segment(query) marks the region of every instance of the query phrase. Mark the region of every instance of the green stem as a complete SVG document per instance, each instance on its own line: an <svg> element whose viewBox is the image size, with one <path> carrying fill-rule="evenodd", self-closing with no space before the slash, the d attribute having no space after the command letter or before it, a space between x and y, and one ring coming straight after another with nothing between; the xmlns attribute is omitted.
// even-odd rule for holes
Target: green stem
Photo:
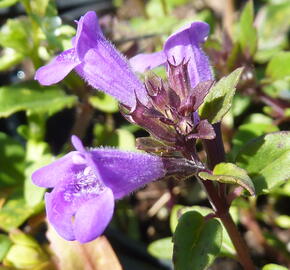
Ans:
<svg viewBox="0 0 290 270"><path fill-rule="evenodd" d="M167 4L165 0L161 0L162 8L165 16L169 15L168 14L168 8Z"/></svg>
<svg viewBox="0 0 290 270"><path fill-rule="evenodd" d="M33 15L32 8L31 10L30 2L26 0L22 0L22 4L24 7L26 13L31 23L31 29L32 33L33 43L32 47L30 51L30 57L34 66L35 69L39 68L42 64L42 62L38 54L38 50L40 43L40 41L38 37L39 35L38 30L39 32L39 26Z"/></svg>

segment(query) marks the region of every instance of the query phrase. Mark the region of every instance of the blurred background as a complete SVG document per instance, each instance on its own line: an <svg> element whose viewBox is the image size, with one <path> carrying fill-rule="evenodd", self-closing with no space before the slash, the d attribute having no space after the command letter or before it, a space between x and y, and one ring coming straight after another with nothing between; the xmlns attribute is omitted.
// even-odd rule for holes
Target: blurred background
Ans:
<svg viewBox="0 0 290 270"><path fill-rule="evenodd" d="M187 23L198 20L207 22L211 27L211 33L204 47L212 65L216 81L240 66L244 66L244 71L238 87L232 108L223 121L222 126L224 143L229 161L234 161L243 145L255 137L281 130L289 130L290 104L290 53L289 49L290 9L290 0L258 0L253 2L232 0L59 0L0 0L0 249L0 270L19 269L88 269L137 270L173 269L171 237L179 216L190 208L207 214L209 204L204 193L193 178L181 183L173 179L155 182L117 203L114 217L104 236L88 244L82 245L61 240L46 223L43 198L44 190L31 184L31 173L38 168L47 164L71 150L70 135L75 134L82 138L87 146L111 146L135 151L135 138L149 135L145 131L128 123L120 114L116 100L90 87L73 72L59 84L44 88L33 80L35 70L48 62L60 52L71 47L71 38L75 35L76 25L74 21L91 9L97 12L105 36L128 58L143 52L154 52L162 49L163 43L170 34ZM268 193L255 198L238 198L231 208L231 213L246 239L255 262L259 266L272 262L290 267L290 183L284 183ZM230 240L226 239L223 244L221 254L210 270L227 270L241 269L235 259L235 251ZM154 70L161 78L167 78L163 67ZM206 157L199 144L198 146L200 158Z"/></svg>

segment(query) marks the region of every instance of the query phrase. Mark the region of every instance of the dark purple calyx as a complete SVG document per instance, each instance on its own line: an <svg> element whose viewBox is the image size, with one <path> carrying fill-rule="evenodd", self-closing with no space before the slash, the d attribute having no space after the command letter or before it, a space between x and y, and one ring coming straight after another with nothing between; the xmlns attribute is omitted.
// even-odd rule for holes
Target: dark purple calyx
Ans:
<svg viewBox="0 0 290 270"><path fill-rule="evenodd" d="M159 146L161 150L167 152L169 146L176 149L181 148L188 140L201 139L213 139L215 135L214 129L208 121L204 119L200 119L197 111L213 84L213 81L207 81L198 83L194 88L191 87L187 67L188 63L183 61L180 65L175 65L168 62L168 83L151 72L146 80L145 85L149 100L147 104L142 104L136 97L136 104L135 108L129 108L121 105L122 112L129 121L142 127L147 130L150 134L158 140L164 143L167 147ZM139 148L145 150L148 145L143 145L144 141L139 141Z"/></svg>

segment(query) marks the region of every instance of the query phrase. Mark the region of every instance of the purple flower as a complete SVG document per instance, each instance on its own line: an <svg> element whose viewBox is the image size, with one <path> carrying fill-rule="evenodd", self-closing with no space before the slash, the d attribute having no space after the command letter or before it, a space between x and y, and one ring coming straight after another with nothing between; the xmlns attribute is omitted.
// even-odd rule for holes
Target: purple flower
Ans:
<svg viewBox="0 0 290 270"><path fill-rule="evenodd" d="M197 111L213 84L213 80L208 58L201 49L201 45L205 40L209 31L208 24L201 22L195 22L181 29L169 37L165 43L163 51L155 53L138 55L130 60L131 65L137 72L160 65L167 65L168 82L151 77L143 84L133 72L125 58L117 52L113 46L103 37L95 12L87 12L78 22L77 34L73 40L73 48L62 53L47 65L37 70L35 77L42 84L46 85L59 82L73 69L91 85L117 98L124 108L123 113L129 121L142 127L158 140L163 142L167 145L174 146L176 150L182 150L187 140L206 139L212 139L216 136L213 129L206 119L200 119Z"/></svg>
<svg viewBox="0 0 290 270"><path fill-rule="evenodd" d="M131 60L131 64L140 71L149 68L163 64L167 64L168 76L168 83L153 75L143 84L134 74L125 58L117 52L113 46L103 37L95 12L87 12L78 22L77 33L72 42L74 47L57 56L51 63L37 70L35 77L41 84L48 85L59 82L73 69L91 85L117 98L123 106L123 113L128 120L143 127L158 140L145 138L138 140L139 148L154 152L167 153L178 151L182 153L187 144L194 148L194 143L197 138L212 139L215 135L213 128L205 119L199 119L197 109L202 103L212 84L211 70L207 58L201 50L200 45L208 35L208 25L201 22L194 23L169 37L164 46L164 50L155 54L137 56ZM77 240L82 243L87 242L99 236L104 230L112 218L115 199L119 199L150 182L168 176L183 178L192 175L200 164L198 158L194 162L179 157L177 153L172 157L160 157L155 155L120 151L112 149L95 149L85 150L81 142L77 137L73 136L72 142L77 151L71 152L51 164L36 171L32 176L32 180L37 186L54 189L45 195L46 207L48 219L62 237L68 240ZM190 145L186 142L191 139Z"/></svg>
<svg viewBox="0 0 290 270"><path fill-rule="evenodd" d="M50 85L59 82L73 70L73 69L92 86L97 89L102 90L108 94L112 95L122 103L131 107L135 105L135 92L144 105L147 101L147 96L143 85L132 71L127 61L113 46L109 41L105 39L101 31L95 12L89 11L78 21L77 33L73 40L73 48L65 51L59 55L49 64L38 69L35 75L35 79L39 81L43 85Z"/></svg>
<svg viewBox="0 0 290 270"><path fill-rule="evenodd" d="M191 87L195 87L200 82L208 81L213 79L212 73L207 56L204 53L201 48L201 44L205 42L209 32L209 25L203 22L194 22L182 28L170 36L165 43L162 51L149 54L140 54L130 59L130 63L133 69L138 72L143 72L146 70L154 68L161 65L166 65L169 71L169 63L179 66L182 62L187 63L187 66Z"/></svg>
<svg viewBox="0 0 290 270"><path fill-rule="evenodd" d="M189 175L194 173L195 166L191 163L183 159L163 158L149 154L145 154L134 152L129 152L103 148L86 150L79 139L73 135L72 142L77 151L71 152L54 162L40 169L33 173L32 178L33 183L41 187L49 188L53 188L52 192L45 194L46 209L47 215L49 221L60 235L67 240L77 240L82 243L88 242L99 236L107 226L111 219L114 211L114 199L119 199L129 194L149 182L156 180L165 176L178 174L179 171Z"/></svg>

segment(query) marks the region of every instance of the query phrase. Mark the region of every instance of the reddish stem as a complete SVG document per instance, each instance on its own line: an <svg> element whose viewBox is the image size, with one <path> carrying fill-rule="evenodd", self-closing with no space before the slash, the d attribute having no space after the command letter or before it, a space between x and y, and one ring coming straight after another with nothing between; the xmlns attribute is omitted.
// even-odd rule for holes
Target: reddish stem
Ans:
<svg viewBox="0 0 290 270"><path fill-rule="evenodd" d="M225 186L221 185L217 185L210 181L202 181L203 184L208 194L210 200L212 204L215 209L216 214L220 219L227 231L237 252L239 260L241 264L245 270L255 270L255 267L253 263L247 246L245 241L238 230L229 212L229 205L227 201ZM221 134L220 123L213 125L216 133L216 138L212 140L204 140L203 143L207 154L208 164L209 169L213 169L215 165L221 162L225 162L225 153ZM218 187L223 190L220 193L217 187Z"/></svg>

